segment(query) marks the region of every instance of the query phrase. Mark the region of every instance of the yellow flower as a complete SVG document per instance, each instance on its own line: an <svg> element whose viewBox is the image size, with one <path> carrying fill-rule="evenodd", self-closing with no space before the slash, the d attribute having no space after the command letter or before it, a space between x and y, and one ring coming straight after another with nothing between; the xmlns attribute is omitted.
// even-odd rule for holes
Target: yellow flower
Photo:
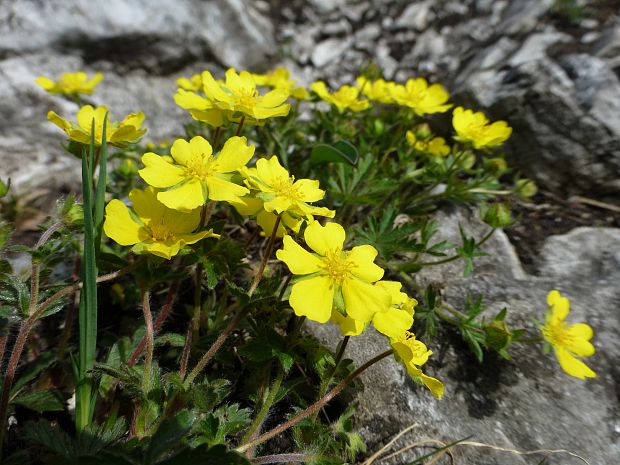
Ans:
<svg viewBox="0 0 620 465"><path fill-rule="evenodd" d="M558 290L552 290L547 297L549 307L545 323L541 328L544 339L552 346L562 369L571 376L582 379L595 377L596 373L574 356L587 357L594 355L596 349L589 341L593 335L593 330L589 325L581 323L568 326L565 320L570 310L570 302L568 298L562 296Z"/></svg>
<svg viewBox="0 0 620 465"><path fill-rule="evenodd" d="M181 139L176 140L170 150L172 159L150 152L143 155L142 160L145 167L139 171L140 176L150 185L164 190L157 194L158 200L168 207L177 210L189 211L205 204L207 200L233 201L250 192L247 188L233 182L233 175L241 168L247 164L254 154L255 147L247 144L247 138L235 136L227 140L218 156L214 158L211 144L201 136L197 136L188 141Z"/></svg>
<svg viewBox="0 0 620 465"><path fill-rule="evenodd" d="M411 108L417 115L421 115L437 113L443 113L453 106L447 103L449 95L445 88L439 84L428 85L427 81L423 78L410 79L403 85L395 85L388 87L394 100L397 104Z"/></svg>
<svg viewBox="0 0 620 465"><path fill-rule="evenodd" d="M445 139L441 137L436 137L429 139L418 138L413 131L407 131L406 138L410 146L421 152L427 153L437 157L446 156L450 153L451 149L446 143Z"/></svg>
<svg viewBox="0 0 620 465"><path fill-rule="evenodd" d="M256 85L268 87L285 91L292 97L298 100L308 100L310 96L307 90L303 87L295 87L296 81L290 79L290 74L288 70L282 67L278 67L273 70L265 74L252 74Z"/></svg>
<svg viewBox="0 0 620 465"><path fill-rule="evenodd" d="M277 220L277 215L264 209L264 202L259 198L251 196L246 196L234 201L228 201L236 209L239 214L247 216L255 216L257 224L261 229L261 235L266 236L271 236ZM285 236L289 230L298 233L304 220L302 218L293 216L287 212L281 214L281 219L276 233L276 237L281 238Z"/></svg>
<svg viewBox="0 0 620 465"><path fill-rule="evenodd" d="M330 93L323 81L317 81L311 84L311 89L324 101L337 108L340 113L346 110L350 110L354 112L359 112L365 110L369 107L369 101L359 99L360 91L358 88L345 85L340 88L336 92Z"/></svg>
<svg viewBox="0 0 620 465"><path fill-rule="evenodd" d="M198 91L202 89L202 79L200 74L194 74L191 78L187 78L183 77L177 79L176 84L181 88L185 90L192 91Z"/></svg>
<svg viewBox="0 0 620 465"><path fill-rule="evenodd" d="M49 121L50 121L65 131L70 139L87 145L90 144L92 124L94 118L94 127L95 131L94 136L95 145L100 146L102 142L103 125L105 116L108 112L107 107L101 106L94 108L90 105L85 105L78 110L77 119L77 125L71 123L52 111L47 114ZM109 114L106 126L106 143L119 147L124 147L131 143L137 142L146 132L146 129L140 129L144 120L144 113L131 113L120 122L114 122L109 119Z"/></svg>
<svg viewBox="0 0 620 465"><path fill-rule="evenodd" d="M378 102L388 104L395 103L390 90L394 83L380 79L372 81L362 76L357 78L356 83L361 93L369 99Z"/></svg>
<svg viewBox="0 0 620 465"><path fill-rule="evenodd" d="M444 386L442 382L423 373L419 367L425 364L433 351L428 350L425 344L415 338L413 333L406 331L398 337L391 339L391 344L394 350L395 358L404 364L409 375L417 382L424 384L432 393L437 398L442 398L444 391Z"/></svg>
<svg viewBox="0 0 620 465"><path fill-rule="evenodd" d="M405 293L401 291L402 284L394 281L378 281L375 285L385 290L391 296L391 306L384 311L375 313L372 318L372 323L376 330L385 335L392 338L399 336L412 327L413 321L414 307L418 304L416 300L411 298ZM331 317L332 322L338 324L341 331L344 336L356 336L362 333L368 325L368 322L358 321L351 317L342 315L337 309L333 309Z"/></svg>
<svg viewBox="0 0 620 465"><path fill-rule="evenodd" d="M384 270L373 262L378 253L375 248L369 245L358 246L344 252L345 232L342 226L336 223L328 223L324 227L314 220L306 229L304 233L305 242L315 253L310 253L299 245L289 236L283 238L283 248L277 251L277 258L286 263L292 274L301 276L292 287L289 303L298 316L304 315L317 322L324 323L330 319L334 306L345 314L359 321L370 322L375 313L386 311L391 303L390 295L382 288L372 284L383 277Z"/></svg>
<svg viewBox="0 0 620 465"><path fill-rule="evenodd" d="M63 73L57 81L53 81L53 80L43 76L36 78L35 82L49 93L71 95L85 94L89 95L93 93L95 86L99 84L103 78L103 73L97 72L90 80L85 72L77 72L73 73Z"/></svg>
<svg viewBox="0 0 620 465"><path fill-rule="evenodd" d="M257 122L274 117L287 116L290 110L290 104L284 103L290 95L282 89L275 89L268 92L264 95L260 95L253 77L248 71L242 71L238 75L235 69L231 68L225 72L226 79L224 84L215 80L209 71L204 71L202 75L203 89L207 99L211 101L214 107L236 114L246 115L246 122Z"/></svg>
<svg viewBox="0 0 620 465"><path fill-rule="evenodd" d="M288 212L295 216L302 217L310 220L316 215L334 218L335 212L326 208L313 206L308 204L323 199L325 192L319 188L319 180L301 179L297 180L289 174L287 170L281 166L277 157L273 156L269 159L261 158L256 163L256 168L243 168L242 173L246 179L246 185L250 188L257 191L256 197L260 198L264 203L263 207L266 211L278 214Z"/></svg>
<svg viewBox="0 0 620 465"><path fill-rule="evenodd" d="M472 143L473 147L477 149L491 148L500 145L508 139L512 132L512 128L508 125L506 121L498 121L491 124L483 112L477 112L461 107L454 108L452 123L457 135L456 139L462 142L467 142Z"/></svg>
<svg viewBox="0 0 620 465"><path fill-rule="evenodd" d="M136 254L149 253L168 259L178 254L185 245L193 244L206 237L220 237L211 230L195 231L200 224L201 208L188 212L181 212L170 209L157 200L157 191L150 186L145 190L134 189L128 194L133 206L133 212L122 202L116 199L109 202L106 208L105 222L103 227L106 235L122 246L133 245L132 250Z"/></svg>

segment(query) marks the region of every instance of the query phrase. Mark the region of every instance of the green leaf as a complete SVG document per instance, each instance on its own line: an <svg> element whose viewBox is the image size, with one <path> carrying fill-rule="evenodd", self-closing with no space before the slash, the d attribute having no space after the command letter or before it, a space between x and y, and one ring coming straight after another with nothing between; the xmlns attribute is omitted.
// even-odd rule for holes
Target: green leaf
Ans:
<svg viewBox="0 0 620 465"><path fill-rule="evenodd" d="M162 335L155 338L155 345L158 346L165 345L169 345L172 347L182 348L185 344L185 336L181 334L175 333L167 333Z"/></svg>
<svg viewBox="0 0 620 465"><path fill-rule="evenodd" d="M65 407L65 400L59 391L55 390L48 390L44 391L37 391L24 393L17 396L12 402L40 413L52 411L63 411Z"/></svg>
<svg viewBox="0 0 620 465"><path fill-rule="evenodd" d="M175 417L164 420L152 437L147 448L143 462L145 464L155 463L155 459L168 449L181 443L183 439L190 430L195 418L189 411L184 410L178 413Z"/></svg>
<svg viewBox="0 0 620 465"><path fill-rule="evenodd" d="M311 165L315 165L319 164L332 162L337 163L347 163L353 166L357 164L359 156L356 148L349 142L342 140L332 145L322 144L318 144L313 147L310 157L310 161Z"/></svg>

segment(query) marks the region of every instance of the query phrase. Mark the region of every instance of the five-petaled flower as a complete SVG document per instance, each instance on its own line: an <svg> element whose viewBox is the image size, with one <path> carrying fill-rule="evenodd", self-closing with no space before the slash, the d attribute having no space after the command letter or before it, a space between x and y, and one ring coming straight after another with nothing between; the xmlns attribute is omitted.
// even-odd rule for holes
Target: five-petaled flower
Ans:
<svg viewBox="0 0 620 465"><path fill-rule="evenodd" d="M264 202L263 208L267 211L277 214L288 212L292 215L312 220L313 215L334 218L335 212L326 208L313 206L308 204L322 200L326 192L320 189L318 180L302 179L296 180L280 163L275 155L269 159L261 158L256 163L256 168L243 168L242 173L246 179L246 185L251 189L257 192L256 196Z"/></svg>
<svg viewBox="0 0 620 465"><path fill-rule="evenodd" d="M435 378L426 375L419 367L425 364L433 352L427 349L424 343L416 339L414 334L408 331L406 331L399 336L391 339L391 344L394 351L395 358L404 364L410 377L416 382L424 384L432 393L436 398L442 398L444 391L444 387L443 383Z"/></svg>
<svg viewBox="0 0 620 465"><path fill-rule="evenodd" d="M246 122L253 123L275 117L287 116L290 110L290 104L284 103L290 95L287 91L280 88L273 89L264 95L260 95L253 77L248 71L242 71L238 74L234 68L229 68L225 74L226 79L224 83L216 81L209 71L204 71L202 75L203 89L206 96L216 108L230 112L233 119L244 116Z"/></svg>
<svg viewBox="0 0 620 465"><path fill-rule="evenodd" d="M362 94L370 100L386 104L395 103L390 90L395 84L392 82L388 82L382 79L379 79L372 81L360 75L356 80L356 84Z"/></svg>
<svg viewBox="0 0 620 465"><path fill-rule="evenodd" d="M470 109L465 109L462 107L456 107L453 112L452 124L457 134L455 139L459 141L472 144L475 149L486 149L495 147L505 142L510 136L512 132L512 128L508 126L507 122L502 120L490 123L486 116L481 112L475 112Z"/></svg>
<svg viewBox="0 0 620 465"><path fill-rule="evenodd" d="M197 136L188 141L180 138L174 142L170 150L171 157L165 157L149 152L142 156L142 161L145 167L139 171L140 176L150 185L162 189L157 195L158 200L168 207L177 210L189 211L206 204L207 200L228 201L235 201L249 192L247 188L233 182L236 172L248 163L253 156L255 147L247 144L247 138L235 136L227 140L218 156L214 156L211 144L201 136Z"/></svg>
<svg viewBox="0 0 620 465"><path fill-rule="evenodd" d="M593 335L592 327L584 323L579 323L570 326L564 321L570 310L570 302L568 298L562 296L558 290L552 290L547 297L547 302L549 306L545 322L541 329L544 338L552 347L562 369L571 376L582 379L595 377L596 373L575 356L586 357L594 355L596 349L589 341Z"/></svg>
<svg viewBox="0 0 620 465"><path fill-rule="evenodd" d="M64 130L70 139L83 144L90 144L91 140L91 133L94 119L94 144L99 147L102 143L104 121L108 112L107 107L101 106L94 108L90 105L85 105L78 110L77 119L77 125L71 123L52 111L48 112L48 119L54 124ZM119 147L124 147L131 143L137 142L148 130L141 128L144 118L144 113L131 113L120 122L111 121L108 115L106 126L106 143Z"/></svg>
<svg viewBox="0 0 620 465"><path fill-rule="evenodd" d="M344 314L362 322L370 322L376 313L388 310L391 304L391 298L387 290L372 284L383 278L384 270L374 263L378 251L370 245L363 245L355 247L349 251L342 250L345 240L345 232L343 227L336 223L328 223L323 227L316 220L309 224L304 233L305 242L314 253L309 252L298 244L289 236L283 238L283 248L277 251L277 258L285 263L293 274L300 276L292 286L289 303L298 316L306 315L309 319L322 323L329 321L334 306Z"/></svg>
<svg viewBox="0 0 620 465"><path fill-rule="evenodd" d="M364 99L359 99L360 93L360 89L356 87L345 85L340 88L336 91L332 93L329 92L326 85L323 81L317 81L311 84L311 88L318 96L322 100L337 108L340 113L346 110L350 110L354 112L359 112L369 108L369 101Z"/></svg>
<svg viewBox="0 0 620 465"><path fill-rule="evenodd" d="M139 254L148 253L168 259L178 254L185 245L193 244L207 237L220 237L211 230L196 231L200 223L201 215L200 207L187 213L170 209L157 200L157 191L149 186L146 190L133 189L128 196L133 204L132 208L133 212L122 202L116 199L110 201L106 207L105 223L103 227L106 235L121 245L125 246L132 245L132 251Z"/></svg>
<svg viewBox="0 0 620 465"><path fill-rule="evenodd" d="M443 113L453 106L448 103L449 95L446 89L440 84L429 85L425 78L417 78L415 79L409 79L404 85L396 84L388 87L392 97L397 104L411 109L418 115Z"/></svg>
<svg viewBox="0 0 620 465"><path fill-rule="evenodd" d="M51 79L43 76L36 78L35 82L49 93L56 94L74 95L83 94L91 95L94 91L94 87L100 83L103 78L103 73L97 72L90 80L86 72L63 73L56 82Z"/></svg>

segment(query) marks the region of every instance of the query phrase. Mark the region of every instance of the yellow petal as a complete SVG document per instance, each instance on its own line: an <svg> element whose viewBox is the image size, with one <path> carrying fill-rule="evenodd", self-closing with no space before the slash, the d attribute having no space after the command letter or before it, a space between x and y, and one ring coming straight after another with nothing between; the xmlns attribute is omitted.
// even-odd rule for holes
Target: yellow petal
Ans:
<svg viewBox="0 0 620 465"><path fill-rule="evenodd" d="M289 96L289 93L281 89L275 89L266 93L261 100L260 105L266 107L276 107L280 105L286 101Z"/></svg>
<svg viewBox="0 0 620 465"><path fill-rule="evenodd" d="M161 224L176 235L190 234L197 228L200 222L201 214L201 209L200 207L190 211L179 211L166 208L161 219Z"/></svg>
<svg viewBox="0 0 620 465"><path fill-rule="evenodd" d="M294 187L303 195L303 200L306 202L315 202L323 199L325 195L325 191L319 189L319 180L301 179L294 183Z"/></svg>
<svg viewBox="0 0 620 465"><path fill-rule="evenodd" d="M595 352L595 348L589 341L593 335L593 330L589 325L582 323L576 324L569 327L566 332L569 337L570 342L567 345L567 349L579 356L586 357L592 356Z"/></svg>
<svg viewBox="0 0 620 465"><path fill-rule="evenodd" d="M569 312L570 308L570 302L568 298L561 296L560 291L554 290L548 294L547 299L548 304L551 306L551 316L554 321L560 321L565 319Z"/></svg>
<svg viewBox="0 0 620 465"><path fill-rule="evenodd" d="M309 247L320 255L325 256L328 251L341 250L344 244L345 238L345 232L343 227L339 224L333 222L327 223L323 228L318 221L314 221L309 224L304 233L304 237Z"/></svg>
<svg viewBox="0 0 620 465"><path fill-rule="evenodd" d="M410 329L413 324L413 318L411 314L406 311L393 308L391 308L384 312L379 312L374 314L372 321L373 324L376 329L383 334L391 338L397 337L406 331Z"/></svg>
<svg viewBox="0 0 620 465"><path fill-rule="evenodd" d="M153 241L149 241L139 245L141 246L137 250L137 247L134 247L136 253L142 253L145 251L154 255L170 260L173 256L177 255L180 249L181 249L181 245L179 241L172 241L168 243Z"/></svg>
<svg viewBox="0 0 620 465"><path fill-rule="evenodd" d="M41 76L36 78L35 82L40 86L47 91L49 91L54 88L55 84L56 83L52 80L46 77Z"/></svg>
<svg viewBox="0 0 620 465"><path fill-rule="evenodd" d="M195 233L179 235L178 237L182 244L189 245L193 244L205 238L211 237L218 238L221 236L218 234L214 234L212 229L201 231Z"/></svg>
<svg viewBox="0 0 620 465"><path fill-rule="evenodd" d="M157 192L153 187L148 187L146 190L134 189L129 193L129 199L131 200L134 212L146 223L155 218L158 219L164 215L166 208L161 202L157 200Z"/></svg>
<svg viewBox="0 0 620 465"><path fill-rule="evenodd" d="M571 376L581 379L596 377L596 373L592 370L582 361L576 358L565 349L555 347L555 353L560 365L565 372Z"/></svg>
<svg viewBox="0 0 620 465"><path fill-rule="evenodd" d="M256 216L256 221L259 226L262 230L263 235L267 236L271 235L277 219L277 215L273 213L263 210ZM284 237L287 233L285 226L284 218L278 225L278 230L276 233L276 237L280 238Z"/></svg>
<svg viewBox="0 0 620 465"><path fill-rule="evenodd" d="M283 240L283 248L277 251L276 254L277 258L285 263L288 267L292 274L299 275L304 275L314 273L320 271L322 262L319 258L307 251L298 244L289 236L285 236Z"/></svg>
<svg viewBox="0 0 620 465"><path fill-rule="evenodd" d="M321 323L327 322L330 318L333 305L334 287L328 277L324 276L317 276L303 279L292 286L291 294L289 300L290 305L298 316L305 316L309 319Z"/></svg>
<svg viewBox="0 0 620 465"><path fill-rule="evenodd" d="M248 145L246 137L233 136L227 140L217 158L217 171L223 173L228 173L238 170L247 164L254 154L255 149L255 145Z"/></svg>
<svg viewBox="0 0 620 465"><path fill-rule="evenodd" d="M255 197L249 196L244 196L246 197L241 197L234 201L229 201L230 204L236 209L239 214L248 216L253 215L257 215L262 209L263 205L263 201Z"/></svg>
<svg viewBox="0 0 620 465"><path fill-rule="evenodd" d="M212 200L225 201L235 201L239 198L249 193L248 189L242 186L233 183L215 176L210 176L206 178L206 183L208 191L208 198Z"/></svg>
<svg viewBox="0 0 620 465"><path fill-rule="evenodd" d="M372 320L373 316L377 313L387 311L390 307L391 303L391 299L388 293L383 289L355 278L346 278L342 285L342 289L345 305L347 315L359 321L368 322Z"/></svg>
<svg viewBox="0 0 620 465"><path fill-rule="evenodd" d="M338 325L341 332L343 336L356 336L362 333L366 329L367 325L350 317L344 316L337 310L333 309L330 321Z"/></svg>
<svg viewBox="0 0 620 465"><path fill-rule="evenodd" d="M348 252L348 258L356 265L351 271L352 274L364 281L373 282L380 280L384 274L384 270L373 262L378 253L376 249L370 245L355 246L351 251Z"/></svg>
<svg viewBox="0 0 620 465"><path fill-rule="evenodd" d="M375 285L381 287L386 290L391 297L392 301L392 305L399 306L406 302L409 298L405 292L401 292L402 284L399 282L386 280L375 282Z"/></svg>
<svg viewBox="0 0 620 465"><path fill-rule="evenodd" d="M209 99L225 102L231 102L232 100L230 96L225 92L217 81L213 77L209 71L204 71L202 74L203 88L206 95Z"/></svg>
<svg viewBox="0 0 620 465"><path fill-rule="evenodd" d="M269 159L260 158L256 163L256 175L265 185L272 187L275 183L284 179L288 182L290 176L287 170L281 166L280 162L276 156L273 156Z"/></svg>
<svg viewBox="0 0 620 465"><path fill-rule="evenodd" d="M71 129L71 124L66 120L53 111L49 111L47 115L48 120L60 128L67 132Z"/></svg>
<svg viewBox="0 0 620 465"><path fill-rule="evenodd" d="M444 386L442 382L435 378L428 376L422 372L422 370L416 367L409 367L408 365L407 370L409 375L415 380L424 384L431 392L436 398L442 398L444 393Z"/></svg>
<svg viewBox="0 0 620 465"><path fill-rule="evenodd" d="M194 136L189 142L190 149L191 159L205 161L210 159L212 155L213 150L211 144L207 140L200 136ZM186 162L181 164L186 164L187 160L186 158Z"/></svg>
<svg viewBox="0 0 620 465"><path fill-rule="evenodd" d="M160 188L173 187L185 179L185 173L183 169L167 162L160 156L149 151L142 156L142 161L146 168L139 170L139 174L149 185Z"/></svg>
<svg viewBox="0 0 620 465"><path fill-rule="evenodd" d="M176 187L174 187L167 191L159 192L157 196L159 201L169 208L176 210L189 211L193 210L204 205L206 200L203 193L202 185L199 181L192 179Z"/></svg>
<svg viewBox="0 0 620 465"><path fill-rule="evenodd" d="M129 210L125 204L119 200L115 199L108 203L106 207L106 213L103 227L105 234L119 244L124 246L136 244L146 239L147 235L140 224L136 223L131 216Z"/></svg>

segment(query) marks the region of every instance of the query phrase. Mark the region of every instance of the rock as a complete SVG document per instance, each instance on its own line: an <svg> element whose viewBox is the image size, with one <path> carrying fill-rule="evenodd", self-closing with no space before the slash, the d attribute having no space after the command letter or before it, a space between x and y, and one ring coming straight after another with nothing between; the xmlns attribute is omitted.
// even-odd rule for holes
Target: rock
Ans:
<svg viewBox="0 0 620 465"><path fill-rule="evenodd" d="M336 38L330 38L318 43L313 50L311 58L313 65L318 68L321 68L338 58L348 48L348 41Z"/></svg>
<svg viewBox="0 0 620 465"><path fill-rule="evenodd" d="M511 350L513 361L506 361L490 353L486 354L483 364L478 364L456 332L444 332L441 343L429 342L434 355L425 367L429 374L441 378L446 387L444 399L437 400L426 390L413 384L399 364L391 359L383 360L362 375L364 389L356 399L359 406L359 424L372 452L376 450L409 425L417 425L389 451L428 438L446 443L472 436L469 440L521 451L544 449L565 449L582 456L592 463L611 464L620 453L620 403L616 395L620 379L616 361L620 350L620 322L617 316L620 293L617 283L620 279L620 229L581 228L565 235L550 237L543 248L538 266L540 277L525 274L505 236L499 231L484 247L491 255L477 260L476 270L471 278L462 278L462 265L453 263L425 269L413 278L421 286L432 283L441 288L446 301L459 308L467 293L483 294L489 317L507 306L509 325L525 326L535 337L536 331L531 319L544 319L546 293L557 288L573 302L569 322L586 321L594 327L594 342L600 351L587 362L598 374L597 378L584 382L565 375L552 355L544 355L540 346L515 345ZM458 462L480 465L522 465L540 462L545 455L525 456L473 447L458 447ZM386 339L371 329L362 336L351 339L346 354L359 365L389 347ZM485 227L469 212L458 210L439 215L441 228L438 238L458 242L456 224L462 224L469 231L484 231ZM326 343L334 345L340 338L336 328L329 325L312 325L310 330ZM576 465L583 462L567 454L548 455L549 465ZM401 464L415 459L411 453L404 453L382 463Z"/></svg>
<svg viewBox="0 0 620 465"><path fill-rule="evenodd" d="M431 10L431 3L427 1L422 3L412 3L408 6L405 9L396 21L395 26L399 28L413 28L419 31L424 30L432 19L433 12Z"/></svg>
<svg viewBox="0 0 620 465"><path fill-rule="evenodd" d="M56 77L66 71L84 70L92 74L96 71L104 71L104 80L90 99L95 103L108 105L113 118L119 119L134 111L145 111L149 139L166 139L182 133L182 124L190 118L174 104L175 78L208 68L215 71L228 66L265 68L275 49L272 23L261 15L246 0L181 0L173 4L165 0L112 1L103 3L84 0L55 0L48 2L7 0L0 4L0 151L3 159L0 178L10 177L18 190L43 184L57 188L79 185L79 162L62 150L61 145L65 139L63 132L47 121L46 114L52 109L68 119L74 119L78 107L60 97L47 94L33 82L38 75Z"/></svg>

